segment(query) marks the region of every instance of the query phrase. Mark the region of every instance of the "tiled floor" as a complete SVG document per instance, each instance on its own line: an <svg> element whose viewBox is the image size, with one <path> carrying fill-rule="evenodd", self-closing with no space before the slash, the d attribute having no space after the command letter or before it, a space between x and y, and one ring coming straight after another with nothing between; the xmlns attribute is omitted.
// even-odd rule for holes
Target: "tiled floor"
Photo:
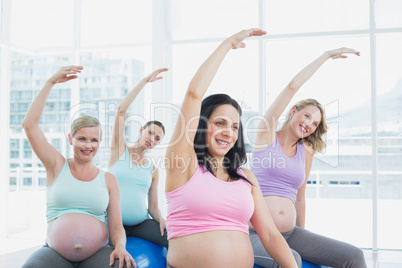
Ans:
<svg viewBox="0 0 402 268"><path fill-rule="evenodd" d="M0 268L18 268L22 266L22 265L29 255L37 249L41 247L42 243L37 240L26 240L15 238L0 238ZM376 252L366 249L364 252L368 267L369 268L402 268L402 251L392 250L380 250Z"/></svg>

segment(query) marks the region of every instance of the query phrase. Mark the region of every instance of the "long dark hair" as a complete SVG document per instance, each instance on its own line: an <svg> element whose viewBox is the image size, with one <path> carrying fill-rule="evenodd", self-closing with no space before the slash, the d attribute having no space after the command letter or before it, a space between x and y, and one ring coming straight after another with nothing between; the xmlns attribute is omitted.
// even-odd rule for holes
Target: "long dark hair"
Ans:
<svg viewBox="0 0 402 268"><path fill-rule="evenodd" d="M211 115L217 107L227 104L232 105L238 112L240 117L242 114L242 109L236 101L226 94L215 94L209 96L202 101L199 123L194 140L194 147L197 157L199 165L203 165L208 171L215 175L212 164L210 160L211 158L208 152L208 148L206 144L206 134L208 126L208 122ZM234 145L224 157L223 165L231 179L236 180L243 179L251 184L251 182L245 177L239 174L237 170L241 165L245 164L247 160L243 132L242 124L240 119L238 134L238 139Z"/></svg>

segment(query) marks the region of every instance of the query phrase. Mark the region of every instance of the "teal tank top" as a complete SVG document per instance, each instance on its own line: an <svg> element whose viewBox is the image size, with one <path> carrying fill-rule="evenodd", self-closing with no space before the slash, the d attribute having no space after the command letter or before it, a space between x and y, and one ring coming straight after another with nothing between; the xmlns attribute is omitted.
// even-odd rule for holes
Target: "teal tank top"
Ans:
<svg viewBox="0 0 402 268"><path fill-rule="evenodd" d="M115 164L109 168L108 172L109 172L116 176L119 184L120 192L120 200L122 219L124 225L136 225L149 218L146 200L152 181L153 164L149 160L146 165L139 166L132 163L129 154L128 148L126 147L125 151Z"/></svg>
<svg viewBox="0 0 402 268"><path fill-rule="evenodd" d="M105 180L105 172L100 169L98 174L92 181L81 181L72 176L67 159L60 173L53 184L47 187L47 212L46 210L47 223L67 213L81 213L93 216L105 223L107 214L107 209L109 202L109 195Z"/></svg>

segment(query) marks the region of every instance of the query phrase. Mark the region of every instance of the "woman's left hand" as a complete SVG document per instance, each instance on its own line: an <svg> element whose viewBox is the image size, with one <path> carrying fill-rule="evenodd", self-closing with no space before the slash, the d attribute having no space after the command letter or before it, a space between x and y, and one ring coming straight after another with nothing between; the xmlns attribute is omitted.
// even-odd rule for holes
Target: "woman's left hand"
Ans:
<svg viewBox="0 0 402 268"><path fill-rule="evenodd" d="M344 54L354 54L358 56L360 56L360 52L355 50L351 48L342 47L342 48L331 50L326 52L330 58L334 59L341 58L347 58L347 55Z"/></svg>
<svg viewBox="0 0 402 268"><path fill-rule="evenodd" d="M162 77L158 77L158 76L160 73L168 71L168 69L166 68L162 68L158 69L152 72L152 73L143 79L147 82L152 82L162 79Z"/></svg>
<svg viewBox="0 0 402 268"><path fill-rule="evenodd" d="M119 268L123 268L124 264L125 263L126 263L126 267L129 268L131 267L136 268L137 267L135 261L129 253L123 248L115 248L115 250L111 253L110 258L110 266L113 266L115 259L119 259Z"/></svg>
<svg viewBox="0 0 402 268"><path fill-rule="evenodd" d="M164 218L160 218L159 224L160 228L161 236L165 235L164 234L164 232L166 228L166 222Z"/></svg>
<svg viewBox="0 0 402 268"><path fill-rule="evenodd" d="M245 43L243 43L244 39L254 36L262 36L266 34L267 32L263 30L256 28L251 28L253 29L243 30L241 31L236 34L235 34L228 38L229 39L231 43L232 49L243 48L245 48Z"/></svg>

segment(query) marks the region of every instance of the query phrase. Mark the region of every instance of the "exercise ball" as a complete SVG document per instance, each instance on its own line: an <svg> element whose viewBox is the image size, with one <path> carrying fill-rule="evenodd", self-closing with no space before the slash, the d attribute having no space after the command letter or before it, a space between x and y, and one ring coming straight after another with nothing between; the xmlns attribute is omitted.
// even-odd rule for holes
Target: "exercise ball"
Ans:
<svg viewBox="0 0 402 268"><path fill-rule="evenodd" d="M127 237L126 249L131 255L134 259L138 268L166 268L166 261L167 249L164 247L143 239L135 237Z"/></svg>
<svg viewBox="0 0 402 268"><path fill-rule="evenodd" d="M323 266L315 264L302 260L302 267L305 268L320 268Z"/></svg>

